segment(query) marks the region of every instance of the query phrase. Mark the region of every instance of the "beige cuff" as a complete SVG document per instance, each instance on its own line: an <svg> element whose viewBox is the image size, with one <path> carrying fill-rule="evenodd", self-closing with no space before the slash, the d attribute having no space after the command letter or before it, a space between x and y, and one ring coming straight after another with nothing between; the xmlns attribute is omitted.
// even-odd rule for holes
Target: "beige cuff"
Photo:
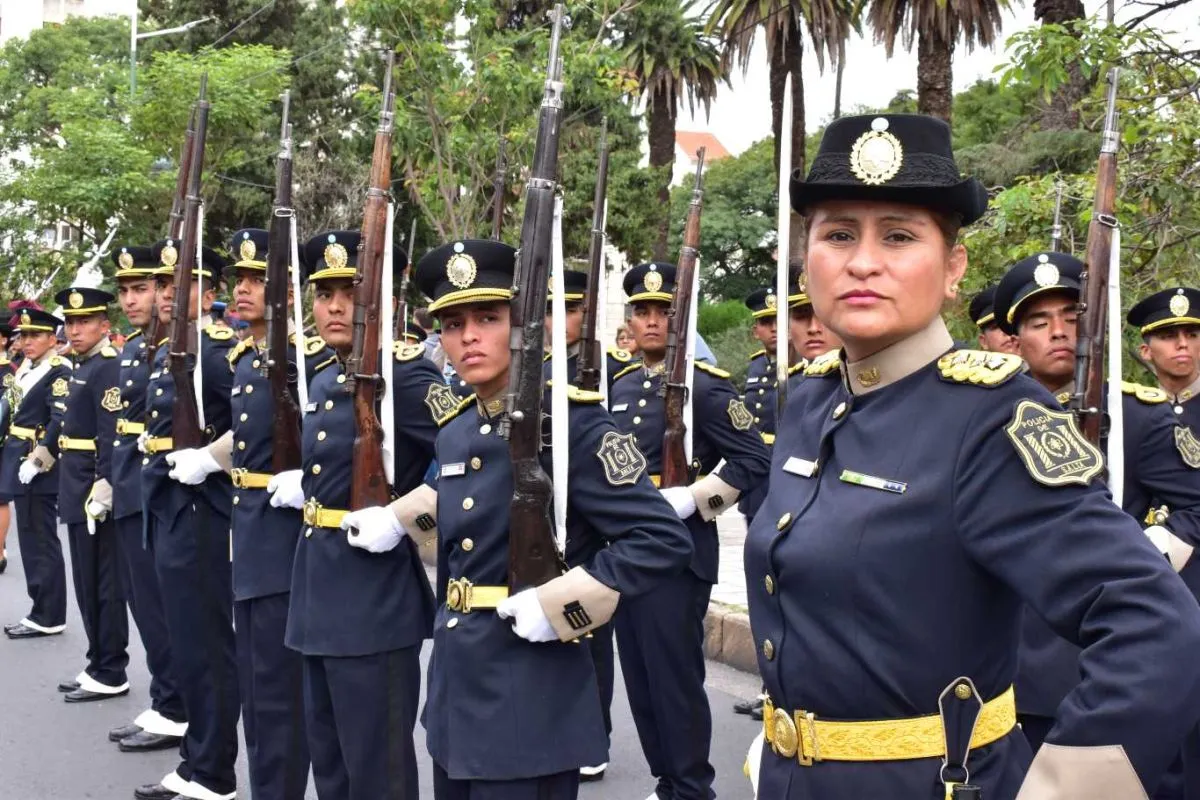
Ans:
<svg viewBox="0 0 1200 800"><path fill-rule="evenodd" d="M1173 569L1178 573L1187 565L1195 549L1186 542L1173 534L1170 534L1167 541L1167 550L1166 554Z"/></svg>
<svg viewBox="0 0 1200 800"><path fill-rule="evenodd" d="M233 431L228 431L218 439L208 445L207 449L212 457L225 473L231 473L232 469Z"/></svg>
<svg viewBox="0 0 1200 800"><path fill-rule="evenodd" d="M417 543L418 547L426 547L437 538L437 492L426 484L422 484L408 493L392 502L389 507L411 538Z"/></svg>
<svg viewBox="0 0 1200 800"><path fill-rule="evenodd" d="M56 459L44 445L37 445L32 451L28 458L34 462L41 472L49 471L55 463Z"/></svg>
<svg viewBox="0 0 1200 800"><path fill-rule="evenodd" d="M553 579L536 589L538 599L560 641L572 641L608 622L615 614L620 594L594 578L581 567L575 567L563 575Z"/></svg>
<svg viewBox="0 0 1200 800"><path fill-rule="evenodd" d="M104 478L100 478L95 481L88 497L88 501L97 503L104 506L107 509L111 510L113 505L113 490L108 480Z"/></svg>
<svg viewBox="0 0 1200 800"><path fill-rule="evenodd" d="M697 510L702 519L707 522L714 519L730 507L735 504L741 492L721 479L718 474L710 474L689 487L695 499Z"/></svg>
<svg viewBox="0 0 1200 800"><path fill-rule="evenodd" d="M1040 748L1027 773L1016 800L1148 800L1147 793L1121 745L1071 747L1046 743Z"/></svg>

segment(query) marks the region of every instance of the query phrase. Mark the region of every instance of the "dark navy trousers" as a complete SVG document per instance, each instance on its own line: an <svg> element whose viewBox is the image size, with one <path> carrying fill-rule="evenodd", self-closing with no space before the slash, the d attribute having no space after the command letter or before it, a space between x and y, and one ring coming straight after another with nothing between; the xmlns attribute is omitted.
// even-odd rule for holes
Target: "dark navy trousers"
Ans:
<svg viewBox="0 0 1200 800"><path fill-rule="evenodd" d="M32 607L26 618L41 626L50 628L65 625L67 596L65 565L61 544L57 532L57 497L52 494L32 494L27 487L22 487L25 491L19 492L14 500L18 539L28 594L32 601Z"/></svg>
<svg viewBox="0 0 1200 800"><path fill-rule="evenodd" d="M118 687L127 683L128 646L128 620L121 577L121 561L114 521L108 518L96 524L95 534L88 533L86 523L72 523L67 526L75 594L88 643L86 674L108 687Z"/></svg>
<svg viewBox="0 0 1200 800"><path fill-rule="evenodd" d="M501 781L469 780L452 780L435 761L434 765L434 800L577 800L579 784L579 774L577 770L529 779Z"/></svg>

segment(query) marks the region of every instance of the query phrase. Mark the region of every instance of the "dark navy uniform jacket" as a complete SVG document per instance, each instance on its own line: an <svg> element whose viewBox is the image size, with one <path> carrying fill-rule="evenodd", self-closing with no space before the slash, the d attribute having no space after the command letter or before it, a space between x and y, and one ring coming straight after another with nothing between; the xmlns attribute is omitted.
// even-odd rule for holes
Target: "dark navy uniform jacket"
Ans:
<svg viewBox="0 0 1200 800"><path fill-rule="evenodd" d="M753 415L756 426L761 433L771 438L776 432L777 378L773 359L769 357L768 352L764 349L752 354L747 373L744 391L744 400L747 407Z"/></svg>
<svg viewBox="0 0 1200 800"><path fill-rule="evenodd" d="M118 383L122 406L118 418L131 423L144 424L146 420L146 398L150 373L153 367L148 358L147 342L142 331L134 331L128 338L120 354ZM137 448L138 433L114 434L112 457L113 519L120 519L141 513L143 508L142 489L142 465L143 455Z"/></svg>
<svg viewBox="0 0 1200 800"><path fill-rule="evenodd" d="M770 462L769 452L743 403L728 380L728 373L697 361L693 387L693 468L701 475L711 474L723 457L725 463L720 470L720 478L744 495L766 479ZM651 474L661 473L663 437L665 428L665 404L658 392L664 378L661 371L648 371L638 361L619 373L609 397L609 406L616 425L623 432L633 434L638 448L646 457ZM705 522L697 512L685 521L693 536L694 550L691 569L700 579L712 583L717 582L719 546L715 521ZM758 509L750 508L744 511L749 518Z"/></svg>
<svg viewBox="0 0 1200 800"><path fill-rule="evenodd" d="M1189 427L1195 436L1200 436L1200 378L1188 387L1171 399L1171 407L1179 422Z"/></svg>
<svg viewBox="0 0 1200 800"><path fill-rule="evenodd" d="M31 386L29 377L18 375L12 387L12 394L19 397L9 425L9 434L4 444L3 458L0 462L0 491L13 497L27 492L38 495L58 495L59 465L57 457L51 469L34 477L28 486L22 485L17 478L21 461L35 448L35 443L11 434L11 426L34 429L39 432L38 444L44 444L53 454L57 454L57 441L60 431L68 392L71 367L69 360L50 351L38 364L29 365L32 371L44 370Z"/></svg>
<svg viewBox="0 0 1200 800"><path fill-rule="evenodd" d="M433 595L414 541L407 536L391 551L376 554L349 545L346 530L305 526L295 552L286 645L310 656L362 656L415 646L431 635ZM306 498L330 509L349 510L356 432L352 395L345 392L343 364L336 358L313 377L303 425L304 491ZM393 363L393 400L396 416L393 494L403 495L420 485L433 457L437 428L431 407L425 403L431 392L447 392L438 368L425 357L422 345L399 345Z"/></svg>
<svg viewBox="0 0 1200 800"><path fill-rule="evenodd" d="M1180 455L1174 438L1179 423L1160 391L1127 383L1123 395L1125 470L1123 510L1136 520L1143 521L1151 507L1166 504L1171 513L1165 525L1173 534L1200 549L1200 470L1186 466ZM1061 702L1080 681L1079 648L1056 635L1036 613L1027 610L1022 628L1019 675L1016 684L1019 711L1054 718ZM1180 574L1194 594L1200 595L1200 557L1193 555ZM1060 401L1067 396L1059 393Z"/></svg>
<svg viewBox="0 0 1200 800"><path fill-rule="evenodd" d="M290 591L294 556L302 524L301 511L288 508L276 508L269 505L270 493L264 488L234 488L231 519L233 558L232 568L234 600L243 600ZM228 352L234 377L231 393L233 444L232 457L233 468L261 474L273 474L273 415L274 403L268 379L261 368L265 350L248 337ZM306 377L311 385L317 365L332 358L333 353L319 337L306 341ZM294 366L296 357L293 335L288 350L288 363Z"/></svg>
<svg viewBox="0 0 1200 800"><path fill-rule="evenodd" d="M1004 693L1015 680L1021 608L1029 604L1061 634L1082 645L1087 677L1065 701L1047 742L1065 746L1122 745L1143 782L1157 780L1200 711L1200 679L1193 656L1200 644L1200 612L1186 588L1129 517L1113 505L1100 481L1051 487L1035 480L1006 431L1023 399L1056 410L1054 397L1025 375L996 373L1000 384L988 387L944 376L936 360L867 394L852 395L841 371L806 377L789 401L775 442L768 496L748 532L745 559L751 625L766 691L778 706L832 720L887 720L937 714L939 694L959 676L970 676L985 702ZM833 800L943 798L940 758L874 763L825 761L806 768L767 749L762 758L759 797ZM994 744L972 751L968 767L985 798L1014 798L1030 760L1029 745L1016 727Z"/></svg>
<svg viewBox="0 0 1200 800"><path fill-rule="evenodd" d="M606 353L607 387L610 393L616 375L633 361L633 357L626 351L610 348ZM576 377L578 361L578 351L577 347L572 347L568 359L567 374L569 382L576 386ZM551 355L547 353L544 360L543 374L547 380L551 380ZM456 390L456 394L466 397L471 395L470 391L465 395Z"/></svg>
<svg viewBox="0 0 1200 800"><path fill-rule="evenodd" d="M102 477L112 483L112 457L117 413L122 409L118 383L120 369L117 350L106 341L92 355L79 358L69 380L70 388L60 436L90 440L96 445L94 450L59 450L58 442L54 442L59 469L59 493L58 514L62 524L79 524L87 521L84 508L97 478Z"/></svg>
<svg viewBox="0 0 1200 800"><path fill-rule="evenodd" d="M184 507L193 502L202 501L223 518L230 513L232 488L229 476L222 471L211 474L198 486L185 485L168 477L171 468L166 460L167 450L143 457L143 492L148 512L164 523L170 524ZM229 369L226 353L235 344L231 330L221 327L209 326L204 329L200 365L202 369L205 443L215 441L231 429L230 395L233 377ZM169 437L173 434L171 422L175 390L165 359L171 345L165 340L157 349L147 391L147 431L151 437ZM196 355L189 354L187 363L195 370Z"/></svg>
<svg viewBox="0 0 1200 800"><path fill-rule="evenodd" d="M506 586L508 581L508 537L513 485L508 442L496 434L496 425L469 401L457 416L445 424L437 441L438 607L425 713L426 739L432 757L453 779L510 780L562 772L605 761L608 751L591 653L586 644L571 642L532 643L518 637L508 622L486 608L462 614L445 606L447 580L465 578L478 585ZM568 541L601 539L609 545L580 546L596 553L584 568L592 577L626 597L652 590L660 579L680 572L688 563L692 548L685 528L648 479L646 466L612 477L600 455L606 437L621 437L596 393L583 393L569 407ZM544 397L544 441L550 441L550 392ZM553 474L549 447L541 459L547 475ZM622 451L636 461L636 452L626 438Z"/></svg>

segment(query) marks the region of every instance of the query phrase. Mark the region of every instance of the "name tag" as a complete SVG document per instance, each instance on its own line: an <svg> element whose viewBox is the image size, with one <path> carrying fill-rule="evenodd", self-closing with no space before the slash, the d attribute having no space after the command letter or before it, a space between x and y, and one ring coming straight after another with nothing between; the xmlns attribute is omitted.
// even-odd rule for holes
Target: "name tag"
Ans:
<svg viewBox="0 0 1200 800"><path fill-rule="evenodd" d="M242 386L234 386L231 391L231 397L240 395L242 390Z"/></svg>
<svg viewBox="0 0 1200 800"><path fill-rule="evenodd" d="M459 462L461 463L444 464L440 467L439 477L451 477L464 475L466 471L466 464Z"/></svg>
<svg viewBox="0 0 1200 800"><path fill-rule="evenodd" d="M157 372L152 372L149 377L152 380L157 378L161 376L161 371L155 371Z"/></svg>
<svg viewBox="0 0 1200 800"><path fill-rule="evenodd" d="M789 457L785 462L783 466L783 471L803 477L810 478L817 472L818 462L794 457Z"/></svg>
<svg viewBox="0 0 1200 800"><path fill-rule="evenodd" d="M315 412L317 409L317 403L308 403L304 408L305 413Z"/></svg>
<svg viewBox="0 0 1200 800"><path fill-rule="evenodd" d="M120 362L120 366L125 367L131 366L132 364L132 360L130 359L125 359Z"/></svg>
<svg viewBox="0 0 1200 800"><path fill-rule="evenodd" d="M615 413L618 412L623 412L628 410L629 404L627 403L620 404L616 404L611 408L611 412Z"/></svg>
<svg viewBox="0 0 1200 800"><path fill-rule="evenodd" d="M903 482L872 476L845 469L839 477L841 481L861 486L899 494L905 493L907 489L907 484Z"/></svg>
<svg viewBox="0 0 1200 800"><path fill-rule="evenodd" d="M747 384L751 384L756 383L760 380L756 377L749 377L746 381Z"/></svg>

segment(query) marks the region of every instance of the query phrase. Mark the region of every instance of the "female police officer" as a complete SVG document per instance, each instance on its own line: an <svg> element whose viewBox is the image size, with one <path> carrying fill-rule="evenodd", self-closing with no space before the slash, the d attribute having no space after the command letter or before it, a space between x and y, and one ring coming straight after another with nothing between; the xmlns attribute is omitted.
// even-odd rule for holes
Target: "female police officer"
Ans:
<svg viewBox="0 0 1200 800"><path fill-rule="evenodd" d="M745 552L751 621L767 691L760 796L775 798L943 798L968 777L989 800L1051 800L1146 797L1200 711L1200 684L1192 664L1200 642L1200 608L1133 521L1110 502L1099 480L1103 459L1047 391L1022 375L1015 355L951 349L953 343L939 314L968 267L965 249L956 242L958 227L982 216L987 196L977 180L961 180L951 153L949 126L928 117L891 115L842 118L829 125L807 180L792 179L792 206L807 217L808 291L817 314L844 342L836 380L803 381L779 426L768 497L750 529ZM1012 693L1021 603L1028 603L1062 635L1082 645L1080 685L1063 701L1053 730L1031 767L1029 748L1016 728Z"/></svg>

